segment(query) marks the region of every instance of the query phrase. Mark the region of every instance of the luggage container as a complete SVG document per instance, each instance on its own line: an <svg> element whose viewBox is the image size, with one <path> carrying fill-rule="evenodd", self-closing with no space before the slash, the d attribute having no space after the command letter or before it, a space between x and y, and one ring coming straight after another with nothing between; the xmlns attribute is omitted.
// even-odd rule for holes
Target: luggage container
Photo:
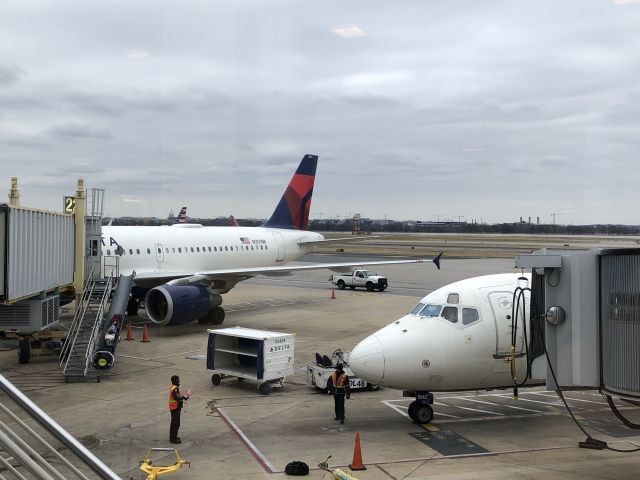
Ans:
<svg viewBox="0 0 640 480"><path fill-rule="evenodd" d="M210 380L214 386L219 385L224 378L234 377L240 380L247 379L257 382L259 391L263 395L268 395L274 386L283 387L285 378L294 373L294 334L259 330L239 327L212 330L208 330L207 369L214 371Z"/></svg>

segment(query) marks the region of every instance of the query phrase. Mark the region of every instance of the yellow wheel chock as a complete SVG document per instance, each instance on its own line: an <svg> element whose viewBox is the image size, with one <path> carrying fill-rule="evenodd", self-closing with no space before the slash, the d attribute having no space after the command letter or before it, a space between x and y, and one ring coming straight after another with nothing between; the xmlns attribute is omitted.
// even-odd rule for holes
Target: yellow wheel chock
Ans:
<svg viewBox="0 0 640 480"><path fill-rule="evenodd" d="M150 448L145 455L139 466L140 470L146 474L147 476L146 480L156 480L159 476L175 472L181 468L185 464L190 466L190 462L183 460L176 449L170 448ZM164 466L152 466L151 456L152 452L174 452L177 461L172 465Z"/></svg>

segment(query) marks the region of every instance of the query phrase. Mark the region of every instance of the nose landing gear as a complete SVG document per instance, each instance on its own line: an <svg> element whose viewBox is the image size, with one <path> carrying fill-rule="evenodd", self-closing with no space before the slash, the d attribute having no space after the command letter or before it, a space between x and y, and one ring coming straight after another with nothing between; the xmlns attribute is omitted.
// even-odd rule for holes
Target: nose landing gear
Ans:
<svg viewBox="0 0 640 480"><path fill-rule="evenodd" d="M433 409L431 406L433 403L433 393L426 391L421 392L415 392L416 400L409 405L408 414L413 422L419 424L425 424L430 422L433 418Z"/></svg>

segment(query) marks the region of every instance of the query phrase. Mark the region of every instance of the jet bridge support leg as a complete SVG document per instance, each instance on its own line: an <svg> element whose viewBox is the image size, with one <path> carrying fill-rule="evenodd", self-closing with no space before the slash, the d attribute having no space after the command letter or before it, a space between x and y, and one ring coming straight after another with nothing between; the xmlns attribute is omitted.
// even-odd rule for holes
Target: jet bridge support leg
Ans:
<svg viewBox="0 0 640 480"><path fill-rule="evenodd" d="M409 405L408 414L411 419L414 423L422 424L429 423L433 418L433 410L432 406L434 397L432 393L427 391L420 391L416 392L409 392L414 395L406 395L411 396L415 395L416 400Z"/></svg>

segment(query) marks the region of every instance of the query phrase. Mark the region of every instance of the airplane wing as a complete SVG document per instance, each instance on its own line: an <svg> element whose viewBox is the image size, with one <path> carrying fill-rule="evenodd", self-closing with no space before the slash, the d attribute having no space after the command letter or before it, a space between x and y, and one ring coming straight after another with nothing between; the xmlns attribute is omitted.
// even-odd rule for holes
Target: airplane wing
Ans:
<svg viewBox="0 0 640 480"><path fill-rule="evenodd" d="M353 242L367 240L376 238L380 238L380 236L368 236L364 237L347 237L327 239L322 240L306 241L301 241L297 243L300 245L320 245L325 244L340 243Z"/></svg>
<svg viewBox="0 0 640 480"><path fill-rule="evenodd" d="M333 263L324 263L305 265L290 265L250 268L228 269L198 272L193 275L201 278L214 279L226 276L237 276L246 278L258 275L273 276L289 275L296 272L312 270L325 269L339 272L351 270L354 267L359 267L379 265L403 264L433 262L439 270L442 252L438 256L432 259L422 259L400 260L378 261L349 262Z"/></svg>
<svg viewBox="0 0 640 480"><path fill-rule="evenodd" d="M190 284L210 284L219 281L227 282L233 285L240 281L257 275L270 276L283 276L290 275L296 272L313 270L326 269L338 272L346 272L355 267L433 262L439 270L442 253L432 259L391 260L383 261L344 262L336 263L324 263L304 265L291 265L245 268L223 269L198 272L186 272L182 273L170 272L142 271L136 272L135 283L140 286L147 288L168 283L185 285Z"/></svg>

